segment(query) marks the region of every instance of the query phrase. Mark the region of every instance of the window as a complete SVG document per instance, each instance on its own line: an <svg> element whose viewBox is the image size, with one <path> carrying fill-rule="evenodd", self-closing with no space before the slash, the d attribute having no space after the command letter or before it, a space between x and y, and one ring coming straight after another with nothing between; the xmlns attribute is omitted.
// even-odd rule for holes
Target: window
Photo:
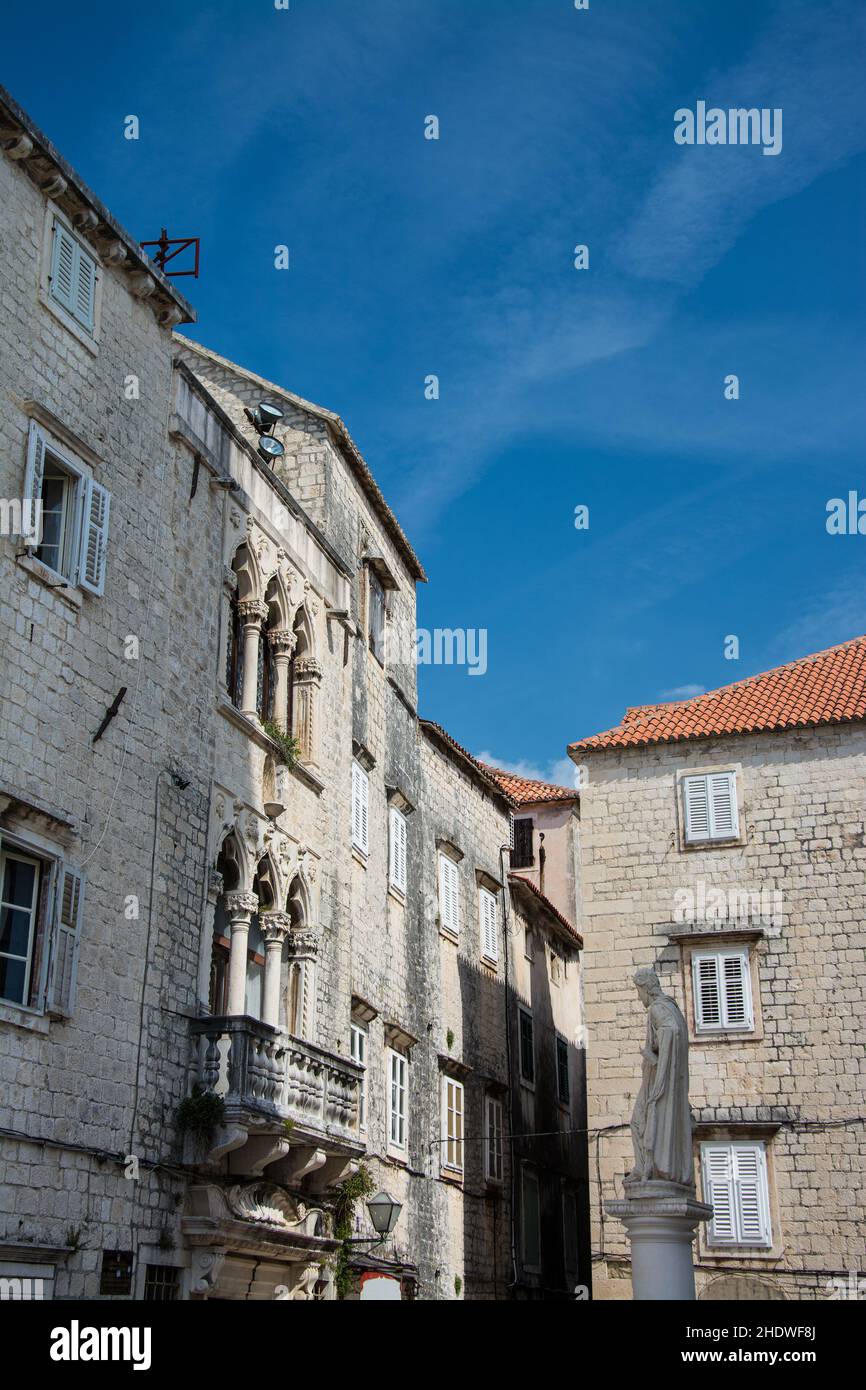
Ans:
<svg viewBox="0 0 866 1390"><path fill-rule="evenodd" d="M767 1176L765 1143L738 1141L727 1143L708 1142L701 1145L701 1160L704 1200L713 1205L713 1216L707 1231L707 1246L754 1246L771 1247L772 1241Z"/></svg>
<svg viewBox="0 0 866 1390"><path fill-rule="evenodd" d="M0 999L26 1008L41 1009L63 1017L71 1013L74 993L78 946L83 900L83 879L75 871L5 837L0 844Z"/></svg>
<svg viewBox="0 0 866 1390"><path fill-rule="evenodd" d="M687 843L713 842L737 839L739 835L739 824L735 772L723 772L683 778L685 837Z"/></svg>
<svg viewBox="0 0 866 1390"><path fill-rule="evenodd" d="M94 327L95 294L97 274L97 262L59 219L55 219L53 229L53 241L49 288L51 297L66 309L79 324L92 334Z"/></svg>
<svg viewBox="0 0 866 1390"><path fill-rule="evenodd" d="M557 1095L560 1102L568 1103L570 1098L569 1060L567 1041L557 1036L556 1041L556 1061Z"/></svg>
<svg viewBox="0 0 866 1390"><path fill-rule="evenodd" d="M461 1082L445 1074L442 1079L442 1134L443 1166L448 1169L463 1173L463 1164L464 1087Z"/></svg>
<svg viewBox="0 0 866 1390"><path fill-rule="evenodd" d="M369 780L367 772L357 762L352 762L352 844L365 855L368 853L368 820Z"/></svg>
<svg viewBox="0 0 866 1390"><path fill-rule="evenodd" d="M389 817L390 832L389 873L389 880L392 887L405 894L406 890L407 874L406 856L407 852L407 820L405 815L395 807L391 807Z"/></svg>
<svg viewBox="0 0 866 1390"><path fill-rule="evenodd" d="M133 1255L131 1251L103 1251L102 1259L99 1291L101 1295L131 1295L132 1289Z"/></svg>
<svg viewBox="0 0 866 1390"><path fill-rule="evenodd" d="M513 848L510 855L511 868L531 867L534 863L533 842L533 831L534 823L532 818L525 817L513 820Z"/></svg>
<svg viewBox="0 0 866 1390"><path fill-rule="evenodd" d="M540 1240L540 1213L538 1176L531 1169L524 1167L522 1171L522 1242L523 1264L527 1270L536 1271L540 1270L541 1261Z"/></svg>
<svg viewBox="0 0 866 1390"><path fill-rule="evenodd" d="M366 1028L353 1022L351 1028L351 1057L357 1064L365 1069L360 1079L358 1098L358 1122L360 1130L365 1130L367 1121L367 1076L366 1072L368 1036Z"/></svg>
<svg viewBox="0 0 866 1390"><path fill-rule="evenodd" d="M578 1270L578 1217L577 1194L573 1189L564 1186L562 1190L564 1261L566 1277L570 1287L577 1281Z"/></svg>
<svg viewBox="0 0 866 1390"><path fill-rule="evenodd" d="M499 1183L503 1180L503 1105L499 1098L488 1094L485 1098L485 1176L488 1181Z"/></svg>
<svg viewBox="0 0 866 1390"><path fill-rule="evenodd" d="M382 666L385 662L386 601L384 589L378 577L373 571L368 569L368 637L370 650Z"/></svg>
<svg viewBox="0 0 866 1390"><path fill-rule="evenodd" d="M498 960L498 930L497 901L495 895L482 886L479 890L479 908L481 951L483 957L487 960L494 963Z"/></svg>
<svg viewBox="0 0 866 1390"><path fill-rule="evenodd" d="M388 1049L388 1140L390 1145L402 1149L406 1148L406 1110L408 1075L408 1065L406 1057L396 1051Z"/></svg>
<svg viewBox="0 0 866 1390"><path fill-rule="evenodd" d="M534 1084L535 1075L534 1064L534 1031L532 1015L522 1007L518 1009L519 1017L519 1042L520 1074L523 1081Z"/></svg>
<svg viewBox="0 0 866 1390"><path fill-rule="evenodd" d="M439 880L440 920L443 931L456 937L459 933L460 918L459 909L459 884L458 867L454 860L444 853L439 853Z"/></svg>
<svg viewBox="0 0 866 1390"><path fill-rule="evenodd" d="M743 947L712 951L695 951L692 956L692 971L696 1032L748 1031L754 1028L749 957L748 948Z"/></svg>
<svg viewBox="0 0 866 1390"><path fill-rule="evenodd" d="M36 422L30 421L24 495L41 514L40 536L33 548L36 558L71 584L80 586L95 594L103 594L104 588L110 497L109 493L88 475L82 464L53 444Z"/></svg>
<svg viewBox="0 0 866 1390"><path fill-rule="evenodd" d="M243 679L244 637L238 597L236 592L231 595L229 611L229 622L227 638L226 665L226 684L230 701L236 708L240 708L242 700Z"/></svg>
<svg viewBox="0 0 866 1390"><path fill-rule="evenodd" d="M147 1265L145 1277L144 1296L144 1301L176 1301L179 1293L180 1268L171 1266L153 1265Z"/></svg>

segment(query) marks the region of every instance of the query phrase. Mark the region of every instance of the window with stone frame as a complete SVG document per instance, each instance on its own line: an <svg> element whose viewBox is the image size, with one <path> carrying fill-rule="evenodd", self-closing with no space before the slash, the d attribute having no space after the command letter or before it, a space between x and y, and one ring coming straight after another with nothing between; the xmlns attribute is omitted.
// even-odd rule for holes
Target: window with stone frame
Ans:
<svg viewBox="0 0 866 1390"><path fill-rule="evenodd" d="M38 561L69 584L100 596L104 591L108 540L110 493L93 479L90 468L70 450L51 437L35 420L29 425L24 497L34 523L32 533L27 536L27 548Z"/></svg>
<svg viewBox="0 0 866 1390"><path fill-rule="evenodd" d="M359 1084L358 1101L358 1123L360 1131L365 1131L367 1126L367 1058L369 1035L367 1027L362 1023L354 1021L351 1023L350 1042L350 1054L353 1061L363 1068Z"/></svg>
<svg viewBox="0 0 866 1390"><path fill-rule="evenodd" d="M567 1041L561 1037L557 1036L555 1041L556 1057L555 1055L557 1086L557 1099L563 1104L568 1104L570 1100L569 1054Z"/></svg>
<svg viewBox="0 0 866 1390"><path fill-rule="evenodd" d="M757 1140L717 1141L702 1142L700 1151L702 1191L704 1200L713 1207L713 1215L706 1231L706 1243L708 1250L720 1247L750 1247L769 1248L774 1244L770 1208L766 1144Z"/></svg>
<svg viewBox="0 0 866 1390"><path fill-rule="evenodd" d="M408 1058L402 1053L390 1047L387 1051L387 1135L388 1145L399 1150L405 1150L407 1146L407 1125L408 1073L409 1065Z"/></svg>
<svg viewBox="0 0 866 1390"><path fill-rule="evenodd" d="M367 573L368 593L367 616L367 631L369 648L381 666L385 665L387 608L384 586L376 573L368 566Z"/></svg>
<svg viewBox="0 0 866 1390"><path fill-rule="evenodd" d="M541 1241L539 1177L535 1170L524 1164L522 1168L521 1181L521 1210L522 1260L524 1269L530 1272L539 1272L541 1267Z"/></svg>
<svg viewBox="0 0 866 1390"><path fill-rule="evenodd" d="M534 864L534 820L530 817L516 817L513 821L513 847L510 853L511 869L530 867Z"/></svg>
<svg viewBox="0 0 866 1390"><path fill-rule="evenodd" d="M695 1029L698 1034L735 1032L751 1032L754 1028L754 1015L752 998L750 954L749 946L721 945L713 948L692 950L691 959Z"/></svg>
<svg viewBox="0 0 866 1390"><path fill-rule="evenodd" d="M441 1105L442 1145L442 1168L448 1171L462 1174L464 1165L464 1087L462 1082L451 1075L443 1074L441 1081L442 1090Z"/></svg>
<svg viewBox="0 0 866 1390"><path fill-rule="evenodd" d="M5 830L0 838L0 1001L63 1018L73 1013L78 955L84 900L84 879L77 870Z"/></svg>
<svg viewBox="0 0 866 1390"><path fill-rule="evenodd" d="M484 1147L485 1177L488 1182L499 1183L503 1182L503 1148L504 1106L499 1096L488 1093L484 1096L485 1116L485 1143Z"/></svg>
<svg viewBox="0 0 866 1390"><path fill-rule="evenodd" d="M519 1059L520 1077L522 1082L529 1085L535 1084L534 1028L533 1017L529 1010L519 1005L518 1011L519 1045Z"/></svg>
<svg viewBox="0 0 866 1390"><path fill-rule="evenodd" d="M688 775L681 778L681 790L683 805L684 838L686 845L722 843L738 840L740 829L736 774L733 770L711 773Z"/></svg>
<svg viewBox="0 0 866 1390"><path fill-rule="evenodd" d="M96 258L59 217L54 216L52 228L51 260L48 278L49 295L90 334L94 332L96 292L98 265Z"/></svg>

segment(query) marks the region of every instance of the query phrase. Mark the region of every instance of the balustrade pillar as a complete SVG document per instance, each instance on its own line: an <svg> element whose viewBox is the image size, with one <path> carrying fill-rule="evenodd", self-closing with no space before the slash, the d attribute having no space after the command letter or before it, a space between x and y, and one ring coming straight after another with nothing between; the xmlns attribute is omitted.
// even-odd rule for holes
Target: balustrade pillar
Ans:
<svg viewBox="0 0 866 1390"><path fill-rule="evenodd" d="M226 909L231 927L229 967L228 1015L245 1015L249 928L252 915L258 910L258 898L254 893L242 892L231 892L226 894Z"/></svg>
<svg viewBox="0 0 866 1390"><path fill-rule="evenodd" d="M268 615L268 605L261 600L243 600L238 606L243 625L244 658L241 712L251 717L257 716L258 672L259 645L262 626Z"/></svg>
<svg viewBox="0 0 866 1390"><path fill-rule="evenodd" d="M291 920L287 913L279 912L269 912L260 916L260 925L265 944L265 959L262 1016L265 1023L275 1027L279 1027L279 1018L281 966L283 946L290 930Z"/></svg>

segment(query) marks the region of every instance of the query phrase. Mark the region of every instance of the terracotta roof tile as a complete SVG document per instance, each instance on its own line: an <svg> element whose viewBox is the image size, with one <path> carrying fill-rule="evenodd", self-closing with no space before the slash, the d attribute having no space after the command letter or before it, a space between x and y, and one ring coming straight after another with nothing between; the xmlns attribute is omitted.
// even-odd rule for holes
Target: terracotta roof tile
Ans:
<svg viewBox="0 0 866 1390"><path fill-rule="evenodd" d="M520 884L531 892L546 907L549 912L557 921L574 943L583 949L583 939L581 935L550 899L545 896L533 881L516 872L512 871L508 873L508 881L513 884Z"/></svg>
<svg viewBox="0 0 866 1390"><path fill-rule="evenodd" d="M569 745L569 752L581 752L595 749L640 746L727 735L844 723L866 719L866 635L691 699L629 708L619 726Z"/></svg>
<svg viewBox="0 0 866 1390"><path fill-rule="evenodd" d="M549 783L536 779L526 778L486 764L482 764L518 806L542 802L580 799L577 789Z"/></svg>

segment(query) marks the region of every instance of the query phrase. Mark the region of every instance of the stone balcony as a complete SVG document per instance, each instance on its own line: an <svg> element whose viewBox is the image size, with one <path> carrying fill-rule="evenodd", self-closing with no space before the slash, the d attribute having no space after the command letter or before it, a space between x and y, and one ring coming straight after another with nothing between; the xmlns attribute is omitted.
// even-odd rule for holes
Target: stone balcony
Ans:
<svg viewBox="0 0 866 1390"><path fill-rule="evenodd" d="M338 1181L355 1167L365 1148L358 1131L358 1097L362 1069L348 1057L335 1054L249 1016L213 1016L192 1021L191 1030L197 1061L197 1083L222 1097L225 1107L225 1124L198 1160L210 1168L224 1160L229 1174L264 1175L289 1184L305 1184L317 1191Z"/></svg>

